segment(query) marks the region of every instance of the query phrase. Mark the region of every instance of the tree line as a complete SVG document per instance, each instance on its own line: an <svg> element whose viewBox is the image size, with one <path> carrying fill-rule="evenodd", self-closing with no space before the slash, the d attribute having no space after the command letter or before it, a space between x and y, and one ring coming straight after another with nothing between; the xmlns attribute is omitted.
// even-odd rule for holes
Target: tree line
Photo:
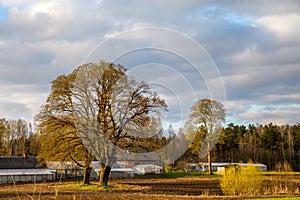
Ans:
<svg viewBox="0 0 300 200"><path fill-rule="evenodd" d="M262 163L266 164L269 170L275 170L277 163L289 163L294 171L300 171L300 124L290 125L281 125L281 126L271 123L264 125L255 125L251 124L247 126L243 125L235 125L231 122L223 130L214 150L215 159L219 161L230 162L246 162L250 160L254 162Z"/></svg>
<svg viewBox="0 0 300 200"><path fill-rule="evenodd" d="M237 125L230 123L223 128L220 136L216 144L211 153L211 158L213 162L247 162L251 159L253 162L266 164L269 170L276 170L276 166L280 163L288 163L294 171L300 171L300 124L290 125L278 125L271 123L263 125L259 125L249 124L248 126L242 125ZM58 143L49 143L50 140L41 139L44 135L36 132L33 128L32 123L26 121L22 119L12 120L7 120L3 118L0 121L0 156L22 156L26 154L30 156L41 156L43 153L43 149L41 149L41 143L44 143L51 147ZM160 154L160 159L169 160L173 165L183 169L186 162L193 162L206 161L207 158L199 159L198 155L204 139L204 134L200 132L194 136L193 140L186 151L178 160ZM172 148L176 149L183 148L180 144L191 139L188 134L181 128L178 133L168 130L173 133L168 136L163 136L163 130L160 130L160 135L156 138L143 139L153 145L148 147L147 151L154 151L167 144L172 140L178 140ZM144 149L138 146L132 146L130 151L135 151L142 152ZM75 149L71 150L78 153L84 149ZM84 156L79 154L78 159L84 160ZM64 154L70 154L70 150L65 149ZM54 159L60 157L53 153ZM77 136L76 140L81 140Z"/></svg>
<svg viewBox="0 0 300 200"><path fill-rule="evenodd" d="M223 127L217 142L211 153L213 162L247 162L251 161L257 163L267 164L268 170L276 170L276 166L279 164L289 164L293 171L300 171L300 124L290 125L278 125L271 123L263 125L257 124L258 125L250 124L248 126L242 125L236 125L230 122L227 126ZM198 155L205 136L205 134L200 126L184 156L182 158L186 163L187 159L191 162L198 162L199 158ZM190 141L190 133L188 132L187 137ZM200 160L205 162L205 159Z"/></svg>
<svg viewBox="0 0 300 200"><path fill-rule="evenodd" d="M247 162L251 160L258 163L263 163L267 165L269 170L275 170L278 163L289 163L294 171L300 171L300 124L290 125L278 125L271 123L263 125L259 125L249 124L248 126L242 125L237 125L230 123L222 129L222 132L215 146L212 150L212 162ZM26 121L22 119L12 120L7 120L3 118L0 121L0 156L22 156L26 154L30 156L34 156L41 155L43 151L40 147L42 142L46 140L40 140L41 134L37 133L33 128L32 123ZM184 163L189 162L196 162L200 161L198 155L204 138L204 134L200 132L195 135L192 142L186 152L180 159L176 160L172 158L162 157L171 160L178 168L184 168ZM156 146L149 147L148 151L155 150L167 144L173 139L180 141L189 140L188 132L187 134L181 128L178 133L163 137L161 132L160 138L148 138L148 143L156 144ZM182 148L179 142L175 142L174 149ZM131 150L135 150L141 152L142 148L133 146ZM79 152L78 149L71 149L75 152ZM71 153L66 150L65 154ZM49 140L45 141L50 145ZM206 161L205 157L202 161Z"/></svg>
<svg viewBox="0 0 300 200"><path fill-rule="evenodd" d="M40 143L32 125L32 123L28 123L27 121L22 119L12 120L6 120L5 118L1 118L0 121L0 156L21 156L26 155L37 156L39 152L40 148Z"/></svg>

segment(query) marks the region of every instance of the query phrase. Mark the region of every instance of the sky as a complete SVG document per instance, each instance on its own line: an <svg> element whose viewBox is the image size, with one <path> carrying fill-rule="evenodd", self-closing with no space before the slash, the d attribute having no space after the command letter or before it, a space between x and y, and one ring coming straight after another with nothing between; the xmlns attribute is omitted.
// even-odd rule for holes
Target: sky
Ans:
<svg viewBox="0 0 300 200"><path fill-rule="evenodd" d="M300 122L300 7L300 1L273 1L269 0L237 1L160 0L150 1L92 0L88 1L78 0L67 1L55 0L0 0L0 118L13 119L22 118L30 122L45 102L51 88L51 81L61 74L68 74L81 64L86 62L111 61L124 65L128 70L129 75L139 80L146 80L154 91L166 100L170 111L162 116L166 124L174 124L178 127L182 126L189 113L189 109L196 99L209 98L215 99L223 103L226 109L227 123L244 124L265 124L271 122L275 124L294 124Z"/></svg>

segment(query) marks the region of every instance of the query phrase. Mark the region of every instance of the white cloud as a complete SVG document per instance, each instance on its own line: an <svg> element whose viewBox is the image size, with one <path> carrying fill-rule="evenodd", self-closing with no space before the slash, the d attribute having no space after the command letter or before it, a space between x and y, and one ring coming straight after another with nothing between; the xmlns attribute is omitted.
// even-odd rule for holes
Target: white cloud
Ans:
<svg viewBox="0 0 300 200"><path fill-rule="evenodd" d="M41 102L45 102L47 94L47 89L34 85L20 85L22 84L14 85L10 85L8 84L4 87L0 87L0 113L7 113L7 115L0 117L5 117L10 119L19 118L23 118L27 120L32 120L32 117L40 110Z"/></svg>
<svg viewBox="0 0 300 200"><path fill-rule="evenodd" d="M61 1L54 2L54 1L37 1L33 4L30 4L24 8L14 7L9 10L9 19L8 27L14 29L20 35L24 35L25 37L38 38L43 39L41 38L46 38L58 36L65 33L68 27L68 22L71 13L71 9L65 4Z"/></svg>
<svg viewBox="0 0 300 200"><path fill-rule="evenodd" d="M271 33L275 34L276 37L279 42L285 44L295 44L295 42L300 43L300 37L299 39L300 31L300 30L297 24L300 24L300 15L298 14L288 14L284 15L280 15L262 16L263 17L257 19L257 23L260 25L265 26Z"/></svg>
<svg viewBox="0 0 300 200"><path fill-rule="evenodd" d="M280 106L276 105L270 105L268 106L255 106L251 109L243 112L238 116L245 122L252 123L256 123L263 124L272 123L280 125L291 124L295 124L299 122L299 118L298 117L300 114L300 105L284 105Z"/></svg>

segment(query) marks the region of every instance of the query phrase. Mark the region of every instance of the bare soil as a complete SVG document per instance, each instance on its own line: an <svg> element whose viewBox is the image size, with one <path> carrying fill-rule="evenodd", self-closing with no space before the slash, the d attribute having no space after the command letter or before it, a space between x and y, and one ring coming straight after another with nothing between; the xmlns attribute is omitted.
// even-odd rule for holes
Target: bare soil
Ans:
<svg viewBox="0 0 300 200"><path fill-rule="evenodd" d="M148 199L174 199L178 200L183 199L239 199L265 197L267 196L224 196L221 191L218 178L198 177L187 177L185 178L168 178L146 179L129 179L111 180L109 183L112 187L108 189L102 189L95 187L89 190L83 190L79 188L73 188L68 186L76 185L77 182L54 182L33 184L24 184L4 185L0 186L0 199L10 199L23 200L42 199L40 200L49 199L92 200L99 199ZM276 197L287 197L287 195L277 195ZM268 195L268 197L275 197L273 196Z"/></svg>

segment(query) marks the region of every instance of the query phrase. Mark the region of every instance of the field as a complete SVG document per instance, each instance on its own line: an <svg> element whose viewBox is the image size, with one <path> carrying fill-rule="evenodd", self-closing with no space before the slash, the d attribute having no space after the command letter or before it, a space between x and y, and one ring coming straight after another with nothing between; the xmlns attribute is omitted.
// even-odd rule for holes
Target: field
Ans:
<svg viewBox="0 0 300 200"><path fill-rule="evenodd" d="M128 179L110 180L108 188L101 188L97 186L97 182L92 182L90 186L83 185L78 181L70 181L24 184L4 185L0 186L0 199L17 199L22 200L29 199L62 199L79 200L88 199L92 200L97 199L174 199L178 200L181 199L250 199L282 197L289 197L294 196L293 200L296 199L300 199L300 192L295 192L291 193L280 191L275 196L270 189L272 185L270 180L271 180L278 175L269 174L265 176L265 186L269 191L259 196L223 196L220 188L219 181L220 176L215 176L209 177L205 175L178 177L159 177L152 176L141 178ZM300 185L298 176L292 176L293 178L288 180L290 184L291 180L297 189Z"/></svg>

